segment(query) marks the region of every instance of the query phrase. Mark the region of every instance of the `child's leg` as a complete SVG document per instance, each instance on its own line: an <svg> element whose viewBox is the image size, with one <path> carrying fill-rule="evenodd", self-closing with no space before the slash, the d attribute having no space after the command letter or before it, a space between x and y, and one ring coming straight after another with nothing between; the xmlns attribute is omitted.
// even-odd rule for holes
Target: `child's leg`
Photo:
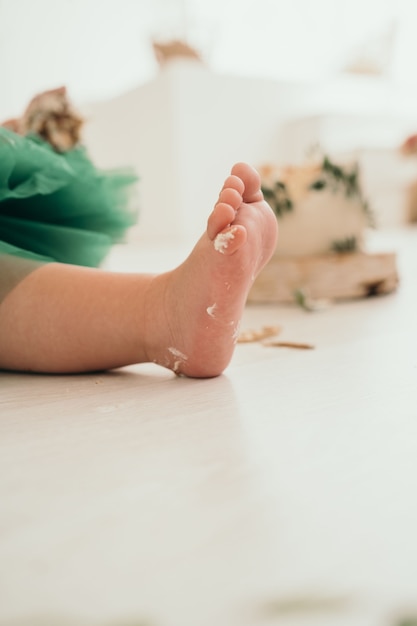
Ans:
<svg viewBox="0 0 417 626"><path fill-rule="evenodd" d="M263 201L258 174L249 165L237 164L227 179L208 222L207 229L186 261L173 271L157 276L112 273L60 264L45 265L22 280L0 305L0 368L45 372L81 372L112 368L140 362L154 362L186 375L202 377L219 375L228 364L232 355L247 294L255 277L272 255L276 244L277 226L275 217L267 204Z"/></svg>

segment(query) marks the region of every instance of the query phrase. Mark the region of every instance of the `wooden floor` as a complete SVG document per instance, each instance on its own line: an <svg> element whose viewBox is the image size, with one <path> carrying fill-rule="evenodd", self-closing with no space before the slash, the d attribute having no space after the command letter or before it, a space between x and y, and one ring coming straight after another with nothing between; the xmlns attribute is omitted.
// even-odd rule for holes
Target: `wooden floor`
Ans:
<svg viewBox="0 0 417 626"><path fill-rule="evenodd" d="M388 626L400 623L400 617L417 613L417 229L377 236L376 243L399 252L400 289L394 295L337 305L318 314L291 307L259 306L246 309L242 329L281 324L283 339L315 344L315 350L268 348L258 344L239 344L232 362L222 377L204 381L182 379L154 365L141 365L101 374L75 376L0 375L0 626L128 625L141 626ZM130 249L115 252L110 263L117 269L176 263L175 250L145 255Z"/></svg>

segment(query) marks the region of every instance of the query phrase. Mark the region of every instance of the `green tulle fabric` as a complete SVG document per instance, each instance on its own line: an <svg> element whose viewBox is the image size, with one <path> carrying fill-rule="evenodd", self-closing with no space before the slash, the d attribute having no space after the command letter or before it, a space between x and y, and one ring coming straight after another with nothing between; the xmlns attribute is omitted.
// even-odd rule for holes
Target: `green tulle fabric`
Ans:
<svg viewBox="0 0 417 626"><path fill-rule="evenodd" d="M2 270L1 259L8 256L8 268L12 257L29 260L29 265L53 261L93 267L99 266L112 245L122 239L127 229L136 222L136 209L132 208L132 185L138 179L131 170L100 171L92 164L84 148L79 146L64 153L57 153L48 143L36 136L20 136L4 128L0 128L0 282Z"/></svg>

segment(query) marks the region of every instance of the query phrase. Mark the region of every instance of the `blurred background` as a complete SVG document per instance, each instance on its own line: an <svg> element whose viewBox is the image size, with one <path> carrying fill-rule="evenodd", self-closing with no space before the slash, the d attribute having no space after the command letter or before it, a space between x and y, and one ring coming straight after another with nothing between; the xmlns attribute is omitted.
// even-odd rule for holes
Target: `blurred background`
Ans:
<svg viewBox="0 0 417 626"><path fill-rule="evenodd" d="M417 129L417 39L416 34L417 8L414 0L167 0L0 0L0 118L20 115L29 99L39 91L66 84L72 100L86 115L86 143L99 166L134 165L139 173L143 231L148 237L183 233L194 237L207 213L207 206L233 160L248 160L257 166L263 163L300 163L315 145L333 155L352 153L362 164L366 189L376 207L380 226L391 226L407 221L404 194L415 174L415 162L399 157L399 145ZM151 42L166 42L174 40L185 42L201 57L201 63L167 63L161 68ZM161 190L161 177L166 183Z"/></svg>
<svg viewBox="0 0 417 626"><path fill-rule="evenodd" d="M76 101L81 102L114 96L152 78L158 69L150 44L151 39L157 37L182 38L201 50L213 71L249 77L262 77L276 80L321 81L332 79L367 54L381 70L392 89L399 90L398 98L386 98L372 104L375 109L401 111L408 110L407 93L417 90L415 63L417 56L417 8L414 0L220 0L79 0L0 0L0 70L2 89L0 113L3 118L12 115L22 108L34 92L63 83L67 85Z"/></svg>

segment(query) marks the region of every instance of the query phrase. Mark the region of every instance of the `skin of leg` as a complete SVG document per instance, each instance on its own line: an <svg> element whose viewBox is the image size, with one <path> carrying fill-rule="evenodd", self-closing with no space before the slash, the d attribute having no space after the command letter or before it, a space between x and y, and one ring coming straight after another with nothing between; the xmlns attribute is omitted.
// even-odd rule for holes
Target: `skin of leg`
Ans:
<svg viewBox="0 0 417 626"><path fill-rule="evenodd" d="M258 173L246 164L236 164L225 182L204 233L187 259L175 270L157 276L113 273L104 271L51 263L31 273L9 293L0 306L0 367L15 370L57 373L95 371L143 362L155 362L180 374L198 377L209 377L219 375L230 362L236 341L239 323L248 292L256 275L269 259L276 247L277 227L275 216L263 200Z"/></svg>
<svg viewBox="0 0 417 626"><path fill-rule="evenodd" d="M60 264L48 264L30 274L5 298L0 307L0 366L7 369L57 373L62 372L82 372L106 369L146 361L144 342L141 331L144 327L144 308L147 290L152 281L152 276L114 273Z"/></svg>

